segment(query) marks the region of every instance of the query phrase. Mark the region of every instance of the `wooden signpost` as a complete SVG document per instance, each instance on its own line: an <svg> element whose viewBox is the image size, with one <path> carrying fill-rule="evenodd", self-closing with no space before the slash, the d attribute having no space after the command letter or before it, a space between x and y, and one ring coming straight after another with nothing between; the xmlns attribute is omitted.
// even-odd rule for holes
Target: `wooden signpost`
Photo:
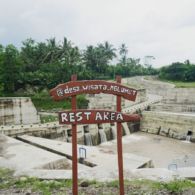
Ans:
<svg viewBox="0 0 195 195"><path fill-rule="evenodd" d="M72 97L71 101L72 105L72 110L70 111L59 112L59 124L72 124L72 170L73 184L72 189L73 195L78 195L78 167L77 162L78 164L77 153L77 124L91 124L110 123L117 122L117 139L118 161L119 178L120 190L120 195L124 195L124 189L123 166L122 139L122 129L121 122L131 122L140 120L139 115L134 114L130 115L121 113L121 97L122 97L128 100L135 101L137 93L136 89L129 88L126 86L121 85L121 77L117 75L116 79L117 83L98 80L82 81L77 81L77 76L72 74L71 81L63 84L59 85L50 91L50 95L57 101L62 100L68 97ZM108 110L76 110L76 95L83 94L97 94L99 93L103 93L115 95L117 96L117 108L116 112Z"/></svg>
<svg viewBox="0 0 195 195"><path fill-rule="evenodd" d="M50 95L53 96L54 100L62 100L67 97L74 96L80 94L93 94L104 93L108 94L117 95L129 100L134 101L135 101L136 95L137 95L137 91L134 89L130 88L126 86L121 85L120 82L115 83L111 82L104 81L100 80L80 81L73 81L72 79L72 81L62 84L60 84L56 87L50 91Z"/></svg>

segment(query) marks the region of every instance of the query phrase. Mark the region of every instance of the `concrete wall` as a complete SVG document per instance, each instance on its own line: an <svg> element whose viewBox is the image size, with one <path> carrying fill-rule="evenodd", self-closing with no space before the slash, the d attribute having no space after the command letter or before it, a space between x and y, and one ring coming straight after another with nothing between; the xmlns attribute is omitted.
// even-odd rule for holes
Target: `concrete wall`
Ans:
<svg viewBox="0 0 195 195"><path fill-rule="evenodd" d="M194 112L195 114L195 88L171 88L173 89L168 89L164 90L158 89L152 92L154 93L163 96L163 98L161 102L157 104L155 104L151 106L151 110L165 111L174 112Z"/></svg>
<svg viewBox="0 0 195 195"><path fill-rule="evenodd" d="M123 108L129 107L136 104L144 102L148 100L146 93L146 89L138 89L137 98L136 96L136 101L134 102L128 100L124 100Z"/></svg>
<svg viewBox="0 0 195 195"><path fill-rule="evenodd" d="M3 97L5 98L0 98L0 125L24 124L28 124L39 123L40 121L40 119L37 113L37 111L30 98L26 97Z"/></svg>
<svg viewBox="0 0 195 195"><path fill-rule="evenodd" d="M143 131L155 134L157 134L161 135L178 139L186 139L186 134L187 136L188 131L192 131L192 136L191 141L195 142L195 114L174 113L166 112L162 112L145 111L142 115L141 125L140 129Z"/></svg>
<svg viewBox="0 0 195 195"><path fill-rule="evenodd" d="M96 108L107 109L116 110L116 96L108 94L97 94L95 95L88 95L87 98L89 100L89 104L88 105L89 109L98 109ZM136 104L146 101L147 101L146 92L146 90L144 89L138 89L137 97L135 102L127 100L126 101L123 97L122 100L122 108L125 108L130 106Z"/></svg>
<svg viewBox="0 0 195 195"><path fill-rule="evenodd" d="M154 104L150 106L151 110L154 111L160 111L175 112L194 112L195 114L195 104L183 104L185 103L181 104L167 103L166 104L164 103L156 103L158 104Z"/></svg>
<svg viewBox="0 0 195 195"><path fill-rule="evenodd" d="M163 96L163 103L167 103L184 104L195 104L195 88L175 88L163 90L159 88L160 89L152 89L151 88L150 93L159 95Z"/></svg>

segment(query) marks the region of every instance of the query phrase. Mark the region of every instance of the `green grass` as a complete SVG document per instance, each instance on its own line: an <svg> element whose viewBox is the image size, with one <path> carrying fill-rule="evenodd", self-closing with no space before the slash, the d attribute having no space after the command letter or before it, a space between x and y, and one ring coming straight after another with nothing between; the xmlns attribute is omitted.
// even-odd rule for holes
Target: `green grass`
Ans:
<svg viewBox="0 0 195 195"><path fill-rule="evenodd" d="M57 190L64 188L71 188L72 184L72 181L70 180L58 180L60 181L54 180L40 180L36 178L26 178L26 180L18 180L15 182L15 186L20 189L26 189L30 188L34 191L39 191L43 193L43 195L50 195L52 191Z"/></svg>
<svg viewBox="0 0 195 195"><path fill-rule="evenodd" d="M2 189L12 189L14 186L14 189L18 189L22 190L26 189L30 189L34 192L39 192L44 195L59 194L66 194L67 190L71 191L72 183L72 179L60 180L41 180L37 178L27 177L26 176L20 177L13 177L13 171L7 170L9 169L0 168L0 194ZM125 179L125 189L132 192L132 194L158 194L159 191L163 191L165 195L166 194L180 194L184 191L191 189L195 189L195 183L189 180L175 180L167 183L163 182L154 181L143 179L138 180L134 180L130 181ZM95 180L88 181L84 181L88 183L88 187L80 188L80 190L85 189L85 192L88 188L93 189L99 189L99 191L104 190L105 194L107 194L107 191L110 192L110 189L117 192L119 188L119 185L117 180L112 181L108 182L99 182ZM81 181L77 182L81 184Z"/></svg>
<svg viewBox="0 0 195 195"><path fill-rule="evenodd" d="M168 82L174 84L176 88L195 88L195 82L189 82L175 81L170 81Z"/></svg>
<svg viewBox="0 0 195 195"><path fill-rule="evenodd" d="M31 96L32 102L33 102L35 106L38 111L45 110L43 111L52 110L65 109L69 109L71 106L70 100L66 99L68 100L59 101L55 101L49 96L49 92L43 91L45 92L41 92L34 94L35 95Z"/></svg>
<svg viewBox="0 0 195 195"><path fill-rule="evenodd" d="M195 82L189 82L177 81L173 81L169 80L159 79L161 81L170 83L175 85L176 88L195 88Z"/></svg>
<svg viewBox="0 0 195 195"><path fill-rule="evenodd" d="M153 181L144 179L142 180L125 181L128 183L125 185L132 185L138 188L140 188L140 186L144 186L146 190L147 189L150 189L154 191L162 190L166 190L167 192L175 194L179 194L185 190L187 189L194 188L195 188L195 183L189 180L184 179L184 180L175 179L175 180L168 182L163 182Z"/></svg>
<svg viewBox="0 0 195 195"><path fill-rule="evenodd" d="M34 104L38 111L45 110L45 111L52 110L58 110L71 109L71 98L68 98L64 100L60 101L55 101L50 97L48 93L38 93L31 97L31 98ZM86 108L88 104L88 100L85 97L85 95L78 95L77 98L77 107L80 108Z"/></svg>
<svg viewBox="0 0 195 195"><path fill-rule="evenodd" d="M160 189L167 189L169 192L174 193L180 193L185 190L189 188L195 188L195 183L191 182L193 181L187 180L173 180L175 181L171 181L167 183L160 183L157 185L159 188Z"/></svg>
<svg viewBox="0 0 195 195"><path fill-rule="evenodd" d="M49 115L40 115L41 124L42 123L46 123L51 122L58 121L58 117L57 116Z"/></svg>
<svg viewBox="0 0 195 195"><path fill-rule="evenodd" d="M11 171L8 169L0 168L0 190L3 189L8 189L13 187L13 186L18 189L31 189L32 191L41 192L41 194L46 195L51 195L53 190L58 190L66 188L71 188L72 184L72 180L41 180L36 178L28 177L23 177L17 178L13 177L13 171Z"/></svg>

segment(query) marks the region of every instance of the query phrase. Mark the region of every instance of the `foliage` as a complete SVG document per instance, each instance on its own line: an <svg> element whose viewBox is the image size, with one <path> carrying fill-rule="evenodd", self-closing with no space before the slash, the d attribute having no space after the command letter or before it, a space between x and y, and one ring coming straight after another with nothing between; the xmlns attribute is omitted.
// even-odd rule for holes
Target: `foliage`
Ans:
<svg viewBox="0 0 195 195"><path fill-rule="evenodd" d="M128 48L127 47L124 43L120 46L119 51L120 56L121 54L120 64L125 65L126 65L127 60Z"/></svg>
<svg viewBox="0 0 195 195"><path fill-rule="evenodd" d="M42 180L35 178L30 177L26 177L14 178L13 175L13 171L11 171L8 169L2 169L1 167L0 172L0 180L2 181L0 184L0 190L3 189L8 189L13 187L13 186L18 189L32 189L33 191L37 191L44 195L49 195L53 194L51 192L54 190L62 188L70 188L72 184L72 180L59 180L61 181L55 180Z"/></svg>
<svg viewBox="0 0 195 195"><path fill-rule="evenodd" d="M108 42L100 43L96 45L90 45L82 51L65 37L62 42L57 42L55 38L51 38L43 42L37 42L30 38L22 42L22 47L18 49L12 45L5 46L0 45L0 91L4 92L1 95L10 93L11 94L21 89L28 90L29 86L41 90L46 88L50 89L56 86L57 84L69 81L72 74L77 74L79 80L98 79L110 79L120 74L121 76L125 77L137 75L141 75L156 74L157 72L155 69L142 66L139 59L128 58L128 49L124 43L119 49L120 59L119 57L119 64L111 65L111 63L117 56L117 52L113 45ZM189 71L188 76L189 78L193 77ZM34 99L36 102L36 97Z"/></svg>
<svg viewBox="0 0 195 195"><path fill-rule="evenodd" d="M195 81L193 82L188 82L176 81L172 81L163 79L162 81L164 81L174 84L176 88L195 88Z"/></svg>
<svg viewBox="0 0 195 195"><path fill-rule="evenodd" d="M159 184L159 188L166 189L172 193L180 193L186 189L190 187L195 187L195 183L194 183L189 180L173 180L175 181L171 181L168 183L161 183Z"/></svg>
<svg viewBox="0 0 195 195"><path fill-rule="evenodd" d="M86 109L88 106L88 101L85 96L86 95L78 95L77 98L77 107L80 109Z"/></svg>
<svg viewBox="0 0 195 195"><path fill-rule="evenodd" d="M41 180L37 178L28 177L24 176L20 177L13 177L13 171L6 169L0 168L0 194L4 189L8 190L15 189L20 189L23 193L27 189L31 189L33 193L38 192L44 195L59 194L57 193L68 194L71 192L72 183L72 179L58 180ZM161 182L141 179L139 180L125 180L125 190L134 194L180 194L185 191L185 194L188 194L188 190L195 188L195 183L189 180L176 180L168 182ZM85 181L85 183L88 184L87 187L80 187L78 192L90 192L86 194L96 192L96 194L117 194L118 192L119 184L117 180L112 181L108 182L101 182L94 180ZM84 181L79 181L80 184Z"/></svg>
<svg viewBox="0 0 195 195"><path fill-rule="evenodd" d="M34 94L31 98L33 103L37 109L39 111L43 111L52 110L56 111L58 109L70 109L71 105L70 100L68 99L64 101L53 101L49 95L49 93L38 93Z"/></svg>
<svg viewBox="0 0 195 195"><path fill-rule="evenodd" d="M179 62L173 63L171 65L163 67L160 69L159 78L168 80L177 81L181 81L190 82L195 81L195 65L193 64L189 64L191 63L187 60L186 62L182 63Z"/></svg>
<svg viewBox="0 0 195 195"><path fill-rule="evenodd" d="M19 63L18 55L19 55L18 51L13 45L9 45L5 47L6 48L1 47L0 52L0 71L1 75L0 80L1 81L0 83L2 83L0 87L2 88L3 86L3 91L6 92L10 92L10 93L14 92L19 78L19 74L20 70Z"/></svg>
<svg viewBox="0 0 195 195"><path fill-rule="evenodd" d="M49 115L40 115L41 123L45 123L57 121L58 120L57 116Z"/></svg>
<svg viewBox="0 0 195 195"><path fill-rule="evenodd" d="M37 109L39 111L43 111L54 110L52 111L63 110L70 109L71 107L71 102L70 98L68 98L62 101L53 101L51 97L49 96L49 92L47 91L42 91L44 92L40 92L36 93L31 97L32 101ZM87 108L88 102L88 101L85 96L86 95L78 95L77 98L77 106L79 109L83 108Z"/></svg>
<svg viewBox="0 0 195 195"><path fill-rule="evenodd" d="M86 50L84 52L83 56L84 62L83 62L87 70L90 70L95 76L100 75L104 73L105 75L106 71L106 70L110 60L112 60L115 56L116 58L115 50L112 45L107 42L103 43L105 44L98 44L96 47L92 46L88 46Z"/></svg>

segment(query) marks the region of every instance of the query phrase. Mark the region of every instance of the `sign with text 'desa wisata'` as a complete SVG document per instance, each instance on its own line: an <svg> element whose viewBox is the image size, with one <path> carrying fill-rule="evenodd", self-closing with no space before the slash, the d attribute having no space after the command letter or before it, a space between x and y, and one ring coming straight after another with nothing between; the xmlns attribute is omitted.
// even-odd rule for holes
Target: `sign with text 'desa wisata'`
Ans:
<svg viewBox="0 0 195 195"><path fill-rule="evenodd" d="M86 81L72 81L62 84L59 85L50 91L50 95L52 96L54 100L61 100L65 98L81 94L96 94L101 93L117 95L129 100L134 101L135 101L137 93L137 90L128 87L120 84L106 81L96 80L88 80L90 81L84 80Z"/></svg>
<svg viewBox="0 0 195 195"><path fill-rule="evenodd" d="M129 114L124 114L120 112L117 112L105 110L77 110L75 111L69 111L59 112L59 123L62 124L94 124L103 123L122 122L126 122L139 121L140 119L139 115L135 114L127 115Z"/></svg>

